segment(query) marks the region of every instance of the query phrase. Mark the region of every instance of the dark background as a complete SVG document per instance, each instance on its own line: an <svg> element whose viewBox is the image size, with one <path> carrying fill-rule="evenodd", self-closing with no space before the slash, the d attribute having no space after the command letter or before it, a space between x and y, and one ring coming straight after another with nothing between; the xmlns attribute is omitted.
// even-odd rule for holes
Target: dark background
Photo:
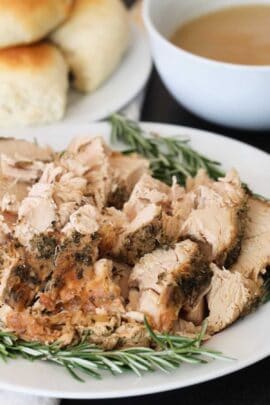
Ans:
<svg viewBox="0 0 270 405"><path fill-rule="evenodd" d="M201 405L270 405L270 358L269 358L241 371L219 379L209 382L186 388L165 393L124 399L106 400L87 400L83 401L75 400L63 400L60 405L85 405L89 404L94 405L98 404L115 405L122 405L126 404L133 405L158 405L162 404ZM142 120L147 121L169 123L190 126L195 128L204 129L223 134L229 137L235 138L259 148L270 153L270 130L265 132L255 132L241 131L225 128L211 124L196 117L177 104L163 86L155 70L151 77L147 90L142 113ZM126 0L126 3L132 4L133 0ZM250 165L252 171L252 161Z"/></svg>

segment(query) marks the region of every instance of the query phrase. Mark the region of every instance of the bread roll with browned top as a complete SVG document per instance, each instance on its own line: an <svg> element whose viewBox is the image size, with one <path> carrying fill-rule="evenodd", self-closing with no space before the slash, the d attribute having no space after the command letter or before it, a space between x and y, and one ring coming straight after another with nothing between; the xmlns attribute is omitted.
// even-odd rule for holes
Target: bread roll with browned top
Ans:
<svg viewBox="0 0 270 405"><path fill-rule="evenodd" d="M59 28L53 33L51 38L61 49L65 55L74 77L74 86L79 90L85 92L90 92L94 90L111 75L120 62L128 46L129 40L129 20L127 12L121 0L75 0L70 18Z"/></svg>
<svg viewBox="0 0 270 405"><path fill-rule="evenodd" d="M10 48L0 50L0 126L32 125L37 124L48 123L62 118L65 110L68 85L68 69L64 58L55 46L44 43L39 43L34 45Z"/></svg>
<svg viewBox="0 0 270 405"><path fill-rule="evenodd" d="M73 2L73 0L0 0L0 48L23 44L27 44L39 40L44 37L66 19L70 13Z"/></svg>

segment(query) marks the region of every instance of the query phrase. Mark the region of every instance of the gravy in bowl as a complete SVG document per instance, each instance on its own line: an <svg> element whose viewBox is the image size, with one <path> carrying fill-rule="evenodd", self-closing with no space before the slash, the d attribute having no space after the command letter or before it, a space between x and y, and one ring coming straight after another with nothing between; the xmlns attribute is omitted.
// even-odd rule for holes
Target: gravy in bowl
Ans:
<svg viewBox="0 0 270 405"><path fill-rule="evenodd" d="M180 26L171 38L171 42L180 48L203 57L223 62L246 65L270 65L270 6L266 5L247 5L221 9L199 17Z"/></svg>

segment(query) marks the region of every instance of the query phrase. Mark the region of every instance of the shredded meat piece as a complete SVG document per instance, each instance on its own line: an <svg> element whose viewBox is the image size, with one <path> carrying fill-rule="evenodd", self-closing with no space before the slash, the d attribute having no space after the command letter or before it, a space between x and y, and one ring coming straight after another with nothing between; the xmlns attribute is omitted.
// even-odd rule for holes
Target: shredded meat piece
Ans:
<svg viewBox="0 0 270 405"><path fill-rule="evenodd" d="M112 175L109 160L111 152L109 148L104 143L102 137L98 137L94 138L77 138L68 146L68 152L73 155L74 159L83 165L87 167L87 171L83 174L87 181L87 189L86 194L88 197L100 210L106 206L110 192L112 183Z"/></svg>

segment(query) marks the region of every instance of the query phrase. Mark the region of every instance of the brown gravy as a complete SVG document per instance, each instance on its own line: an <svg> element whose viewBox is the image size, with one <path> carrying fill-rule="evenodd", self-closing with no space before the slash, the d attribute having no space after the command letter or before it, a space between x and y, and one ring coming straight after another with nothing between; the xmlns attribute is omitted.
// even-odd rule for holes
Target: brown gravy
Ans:
<svg viewBox="0 0 270 405"><path fill-rule="evenodd" d="M190 21L183 25L175 32L171 38L171 42L177 46L194 54L211 59L237 64L254 65L270 65L270 5L249 5L226 8L213 12Z"/></svg>

